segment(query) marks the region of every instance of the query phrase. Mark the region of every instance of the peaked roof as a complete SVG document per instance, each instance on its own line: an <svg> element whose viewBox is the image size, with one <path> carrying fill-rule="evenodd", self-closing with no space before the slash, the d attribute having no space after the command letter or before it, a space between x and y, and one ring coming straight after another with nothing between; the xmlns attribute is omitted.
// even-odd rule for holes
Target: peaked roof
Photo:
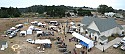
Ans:
<svg viewBox="0 0 125 54"><path fill-rule="evenodd" d="M105 19L92 17L84 17L81 22L83 24L87 25L87 26L91 24L89 23L92 23L94 21L100 32L103 32L116 27L122 27L118 25L114 19L115 18L109 18Z"/></svg>

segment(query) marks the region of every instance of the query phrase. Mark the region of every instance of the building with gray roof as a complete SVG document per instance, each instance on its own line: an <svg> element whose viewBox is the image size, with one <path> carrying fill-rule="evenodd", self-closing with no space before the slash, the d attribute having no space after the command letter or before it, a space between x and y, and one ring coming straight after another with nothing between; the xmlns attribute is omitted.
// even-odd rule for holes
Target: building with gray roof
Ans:
<svg viewBox="0 0 125 54"><path fill-rule="evenodd" d="M88 16L84 17L81 21L81 24L85 25L83 27L83 28L86 27L85 32L86 30L88 34L89 32L89 36L90 35L93 37L97 36L95 37L99 38L101 36L106 36L107 37L112 35L113 34L117 34L115 33L120 34L121 34L123 30L122 26L117 24L117 23L114 18L105 18L91 17L86 17Z"/></svg>

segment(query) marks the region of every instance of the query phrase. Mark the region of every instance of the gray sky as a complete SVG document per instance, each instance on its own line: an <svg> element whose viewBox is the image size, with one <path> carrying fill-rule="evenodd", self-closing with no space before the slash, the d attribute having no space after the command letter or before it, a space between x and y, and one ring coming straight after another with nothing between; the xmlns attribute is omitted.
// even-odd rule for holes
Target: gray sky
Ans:
<svg viewBox="0 0 125 54"><path fill-rule="evenodd" d="M100 4L104 4L110 6L111 6L115 9L124 9L125 11L125 5L124 7L125 3L125 0L1 0L0 3L0 7L11 7L9 6L21 8L24 7L28 7L34 5L61 5L72 6L76 7L74 6L81 7L85 6L90 7L97 8Z"/></svg>

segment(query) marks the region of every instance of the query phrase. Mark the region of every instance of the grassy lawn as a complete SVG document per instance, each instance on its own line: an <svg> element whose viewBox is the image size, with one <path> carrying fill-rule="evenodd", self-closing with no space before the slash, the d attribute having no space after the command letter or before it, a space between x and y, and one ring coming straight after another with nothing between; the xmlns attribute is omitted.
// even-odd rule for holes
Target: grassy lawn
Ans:
<svg viewBox="0 0 125 54"><path fill-rule="evenodd" d="M116 34L115 34L113 35L108 37L108 40L109 42L113 40L120 35Z"/></svg>

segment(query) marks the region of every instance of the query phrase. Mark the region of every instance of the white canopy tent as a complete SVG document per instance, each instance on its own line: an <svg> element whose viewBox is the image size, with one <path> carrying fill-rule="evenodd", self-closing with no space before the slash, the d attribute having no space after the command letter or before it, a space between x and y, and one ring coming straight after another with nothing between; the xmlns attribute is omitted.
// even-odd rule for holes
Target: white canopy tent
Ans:
<svg viewBox="0 0 125 54"><path fill-rule="evenodd" d="M32 34L33 33L31 29L28 29L27 32L27 34Z"/></svg>
<svg viewBox="0 0 125 54"><path fill-rule="evenodd" d="M73 36L82 41L81 44L85 46L87 46L88 49L89 47L89 49L93 47L94 46L94 42L91 40L75 32L71 34L73 35Z"/></svg>
<svg viewBox="0 0 125 54"><path fill-rule="evenodd" d="M51 43L50 39L42 39L44 40L37 39L39 40L35 40L35 44L51 44Z"/></svg>

